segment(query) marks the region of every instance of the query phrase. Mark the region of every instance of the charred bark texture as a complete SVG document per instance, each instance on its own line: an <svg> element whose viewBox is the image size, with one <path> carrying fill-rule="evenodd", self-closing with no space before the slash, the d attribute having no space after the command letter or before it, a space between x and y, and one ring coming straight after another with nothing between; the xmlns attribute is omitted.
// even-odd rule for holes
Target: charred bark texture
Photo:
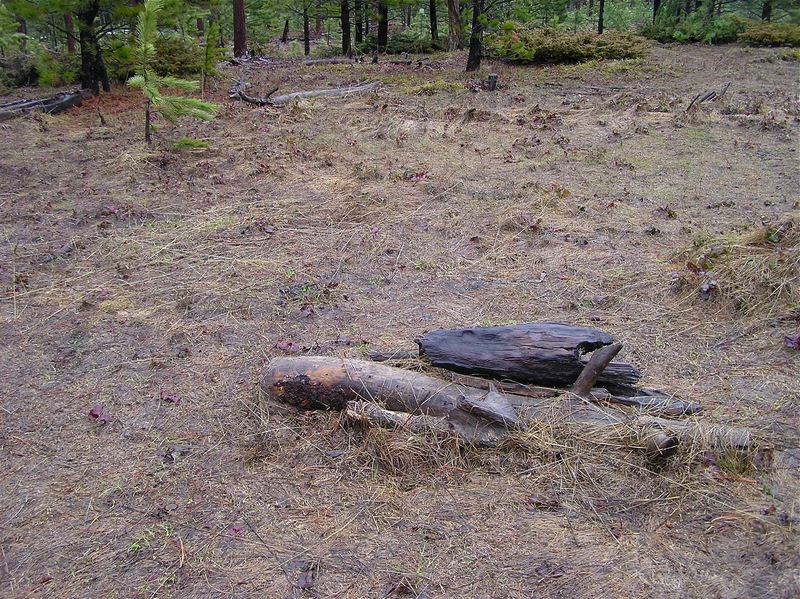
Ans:
<svg viewBox="0 0 800 599"><path fill-rule="evenodd" d="M462 373L543 385L572 386L585 367L582 356L615 342L611 336L599 330L556 323L533 323L499 327L481 327L469 329L433 331L416 340L421 352L433 365ZM631 365L611 362L599 377L598 382L611 388L630 388L641 378L640 372Z"/></svg>

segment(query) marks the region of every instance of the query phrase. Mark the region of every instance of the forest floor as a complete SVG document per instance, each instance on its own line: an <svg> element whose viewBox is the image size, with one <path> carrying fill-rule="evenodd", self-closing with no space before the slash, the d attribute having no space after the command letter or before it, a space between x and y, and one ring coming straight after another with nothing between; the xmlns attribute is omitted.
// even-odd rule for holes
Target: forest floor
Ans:
<svg viewBox="0 0 800 599"><path fill-rule="evenodd" d="M122 86L60 116L32 115L3 123L0 168L0 594L4 597L618 597L798 597L800 591L800 353L790 347L800 332L798 102L798 64L769 49L654 46L647 59L540 68L488 64L473 78L463 73L465 54L435 56L420 69L412 65L303 66L298 60L227 66L209 96L221 106L214 122L159 123L154 149L144 147L142 99ZM621 358L644 371L643 384L704 405L703 421L751 428L761 449L742 461L685 449L656 468L634 452L565 438L496 449L452 448L408 433L354 429L333 413L277 415L262 406L257 384L264 364L285 350L361 357L370 351L414 347L412 339L431 329L553 320L603 329L625 344ZM382 83L375 93L260 108L227 99L228 86L245 76L252 95L335 87L366 80ZM731 83L722 99L686 109L694 97ZM474 91L489 71L500 74L497 92ZM178 149L177 139L207 140L207 149Z"/></svg>

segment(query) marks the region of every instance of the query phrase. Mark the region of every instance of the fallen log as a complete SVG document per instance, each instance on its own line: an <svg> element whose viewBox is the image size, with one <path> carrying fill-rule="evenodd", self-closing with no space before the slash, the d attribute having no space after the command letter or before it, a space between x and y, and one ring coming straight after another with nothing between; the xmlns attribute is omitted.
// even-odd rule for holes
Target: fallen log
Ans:
<svg viewBox="0 0 800 599"><path fill-rule="evenodd" d="M416 340L420 352L432 365L461 373L542 385L571 386L587 365L581 358L586 354L612 344L615 339L600 330L557 323L530 323L510 326L480 327L466 329L433 331ZM610 390L621 390L630 395L636 394L633 387L641 377L641 373L629 364L612 362L603 369L597 381Z"/></svg>
<svg viewBox="0 0 800 599"><path fill-rule="evenodd" d="M90 96L88 92L80 91L61 93L51 97L11 102L0 105L0 122L37 111L53 114L57 114L63 112L72 107L81 105L83 100Z"/></svg>
<svg viewBox="0 0 800 599"><path fill-rule="evenodd" d="M699 423L627 414L602 408L568 393L555 397L537 398L501 393L490 385L489 392L444 379L372 362L321 356L275 357L265 369L261 384L264 397L274 405L287 405L300 410L343 410L348 417L380 426L403 427L450 435L469 445L495 446L510 438L514 431L530 431L546 425L570 424L579 426L586 434L597 438L598 442L615 442L643 451L652 456L666 455L674 451L680 442L700 439L712 448L747 447L750 443L750 434L747 430L704 426Z"/></svg>
<svg viewBox="0 0 800 599"><path fill-rule="evenodd" d="M349 64L354 65L363 62L363 60L356 59L343 57L341 58L310 59L302 61L302 64L307 66L322 65L334 65Z"/></svg>
<svg viewBox="0 0 800 599"><path fill-rule="evenodd" d="M240 99L243 101L261 106L274 106L279 107L298 99L307 99L319 97L338 97L371 91L377 88L379 84L377 82L361 84L345 88L340 88L321 90L312 90L292 93L271 97L278 89L277 87L273 89L266 95L262 97L256 97L248 95L245 91L247 83L243 80L237 80L229 93L229 97Z"/></svg>

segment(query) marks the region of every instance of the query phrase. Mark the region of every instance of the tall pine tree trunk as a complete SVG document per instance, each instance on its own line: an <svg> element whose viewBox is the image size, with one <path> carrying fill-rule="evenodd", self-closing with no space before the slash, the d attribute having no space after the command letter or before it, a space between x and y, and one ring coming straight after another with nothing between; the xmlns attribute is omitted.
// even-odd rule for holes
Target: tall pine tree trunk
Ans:
<svg viewBox="0 0 800 599"><path fill-rule="evenodd" d="M76 46L76 41L74 29L74 20L71 12L66 12L64 15L65 27L66 33L67 49L69 54L75 54L77 49Z"/></svg>
<svg viewBox="0 0 800 599"><path fill-rule="evenodd" d="M247 41L246 18L244 0L233 0L233 27L234 47L233 49L234 57L241 58L247 56Z"/></svg>
<svg viewBox="0 0 800 599"><path fill-rule="evenodd" d="M359 44L363 42L363 7L362 0L354 0L354 9L355 31L355 43Z"/></svg>
<svg viewBox="0 0 800 599"><path fill-rule="evenodd" d="M309 16L308 7L304 5L303 12L304 41L304 55L309 57L310 53L310 20Z"/></svg>
<svg viewBox="0 0 800 599"><path fill-rule="evenodd" d="M478 70L480 67L482 56L482 44L483 30L482 17L484 10L484 0L473 0L472 5L473 12L472 19L472 27L470 36L469 51L466 68L466 72L472 72Z"/></svg>
<svg viewBox="0 0 800 599"><path fill-rule="evenodd" d="M437 5L437 0L429 0L430 25L431 37L432 41L436 42L439 39L438 34L438 28Z"/></svg>
<svg viewBox="0 0 800 599"><path fill-rule="evenodd" d="M464 45L464 37L460 5L460 0L448 0L448 15L449 25L448 50L450 51L463 49Z"/></svg>
<svg viewBox="0 0 800 599"><path fill-rule="evenodd" d="M340 9L341 7L341 19L342 41L342 54L346 56L351 53L351 32L350 11L349 0L341 0Z"/></svg>
<svg viewBox="0 0 800 599"><path fill-rule="evenodd" d="M602 34L604 30L604 14L605 0L599 0L598 19L598 34Z"/></svg>
<svg viewBox="0 0 800 599"><path fill-rule="evenodd" d="M101 84L104 91L110 91L110 84L99 44L95 23L100 7L100 0L89 0L74 13L78 21L81 62L81 88L90 90L93 95L99 95Z"/></svg>
<svg viewBox="0 0 800 599"><path fill-rule="evenodd" d="M385 52L388 44L388 5L383 1L378 1L378 26L377 43L379 52Z"/></svg>
<svg viewBox="0 0 800 599"><path fill-rule="evenodd" d="M768 22L771 21L771 17L773 5L772 4L772 0L766 0L762 7L761 19Z"/></svg>

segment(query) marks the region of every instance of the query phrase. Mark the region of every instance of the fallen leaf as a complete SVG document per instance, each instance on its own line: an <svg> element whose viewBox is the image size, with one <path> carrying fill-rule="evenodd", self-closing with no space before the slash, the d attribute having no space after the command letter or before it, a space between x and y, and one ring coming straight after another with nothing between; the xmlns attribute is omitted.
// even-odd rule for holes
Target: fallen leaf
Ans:
<svg viewBox="0 0 800 599"><path fill-rule="evenodd" d="M111 418L107 412L102 404L97 404L91 408L87 416L90 421L99 423L100 424L105 424L109 422Z"/></svg>
<svg viewBox="0 0 800 599"><path fill-rule="evenodd" d="M788 335L784 337L784 344L787 348L792 349L800 349L800 333L795 335Z"/></svg>
<svg viewBox="0 0 800 599"><path fill-rule="evenodd" d="M172 392L162 390L160 393L160 399L168 403L173 403L175 404L180 403L181 400L179 396L178 396Z"/></svg>
<svg viewBox="0 0 800 599"><path fill-rule="evenodd" d="M225 534L229 536L239 537L243 535L244 531L243 527L239 524L234 524L227 530Z"/></svg>
<svg viewBox="0 0 800 599"><path fill-rule="evenodd" d="M301 346L297 343L293 341L286 339L282 339L277 342L275 346L276 348L286 352L295 353L299 352L301 350Z"/></svg>

